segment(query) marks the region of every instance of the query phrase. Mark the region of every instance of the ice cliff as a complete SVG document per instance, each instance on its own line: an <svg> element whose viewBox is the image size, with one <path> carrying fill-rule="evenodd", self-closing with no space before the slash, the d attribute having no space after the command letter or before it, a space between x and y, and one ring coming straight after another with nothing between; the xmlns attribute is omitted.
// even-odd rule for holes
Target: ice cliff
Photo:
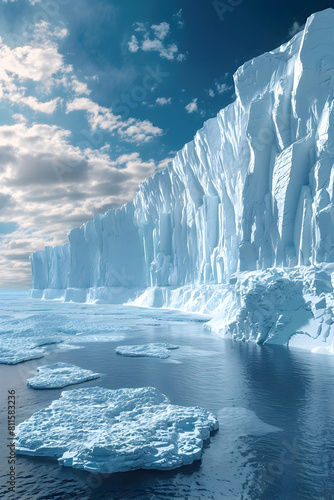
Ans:
<svg viewBox="0 0 334 500"><path fill-rule="evenodd" d="M215 314L210 326L230 337L285 344L301 333L312 339L328 345L331 338L332 262L334 267L334 30L334 9L328 9L309 17L303 30L287 43L244 64L234 74L236 101L219 112L216 118L208 120L192 141L178 153L168 168L155 174L142 183L134 200L117 210L112 210L69 232L67 245L36 252L31 256L33 297L60 298L67 300L127 301L131 291L137 304L175 307ZM257 297L263 298L262 310Z"/></svg>

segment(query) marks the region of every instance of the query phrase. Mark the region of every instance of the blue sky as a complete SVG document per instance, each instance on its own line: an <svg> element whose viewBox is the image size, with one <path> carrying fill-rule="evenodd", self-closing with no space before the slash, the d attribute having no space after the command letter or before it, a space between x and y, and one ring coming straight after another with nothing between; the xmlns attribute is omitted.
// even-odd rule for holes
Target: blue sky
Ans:
<svg viewBox="0 0 334 500"><path fill-rule="evenodd" d="M0 279L0 287L30 287L29 253L45 246L65 243L67 231L91 218L93 214L115 208L132 199L140 182L157 170L165 167L177 151L192 138L201 125L234 99L233 74L242 63L285 42L301 28L310 13L332 6L330 1L194 0L190 1L134 0L0 0Z"/></svg>

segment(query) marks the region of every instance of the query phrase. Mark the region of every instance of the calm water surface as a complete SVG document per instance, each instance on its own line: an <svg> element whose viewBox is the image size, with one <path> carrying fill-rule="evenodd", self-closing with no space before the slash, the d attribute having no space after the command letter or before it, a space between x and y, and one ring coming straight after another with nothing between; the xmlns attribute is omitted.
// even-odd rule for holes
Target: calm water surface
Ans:
<svg viewBox="0 0 334 500"><path fill-rule="evenodd" d="M53 345L45 347L45 356L41 359L10 366L0 365L1 396L0 435L1 454L0 471L0 498L16 498L24 500L106 499L179 499L334 500L334 358L297 350L263 347L225 340L203 330L203 321L184 314L123 306L67 304L29 300L21 294L0 295L0 332L8 331L12 328L16 335L24 335L28 328L42 329L47 336L50 332L64 332L69 338L78 332L101 334L110 330L126 338L120 342L84 342L81 349L65 350ZM15 388L17 397L17 424L60 397L61 390L34 390L26 388L26 379L34 375L37 367L57 361L68 362L103 373L100 379L67 388L99 385L108 388L153 386L168 396L172 403L187 406L201 406L216 414L220 421L220 428L206 444L201 462L172 471L140 471L102 476L62 467L52 460L20 456L16 460L16 495L6 491L8 467L6 458L7 420L7 390ZM170 359L128 358L114 354L118 344L153 342L177 343L181 349L172 352ZM269 433L268 424L279 429Z"/></svg>

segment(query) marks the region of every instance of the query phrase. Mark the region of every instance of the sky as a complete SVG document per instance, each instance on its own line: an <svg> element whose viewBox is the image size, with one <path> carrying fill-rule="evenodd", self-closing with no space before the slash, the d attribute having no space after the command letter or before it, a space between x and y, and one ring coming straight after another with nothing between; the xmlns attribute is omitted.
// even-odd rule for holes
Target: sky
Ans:
<svg viewBox="0 0 334 500"><path fill-rule="evenodd" d="M233 72L244 62L284 43L300 30L311 13L334 6L332 1L295 0L141 0L0 0L0 288L29 288L31 281L29 254L46 246L66 243L68 231L90 219L95 214L119 207L133 198L140 182L158 170L167 166L177 151L190 141L204 122L234 100Z"/></svg>

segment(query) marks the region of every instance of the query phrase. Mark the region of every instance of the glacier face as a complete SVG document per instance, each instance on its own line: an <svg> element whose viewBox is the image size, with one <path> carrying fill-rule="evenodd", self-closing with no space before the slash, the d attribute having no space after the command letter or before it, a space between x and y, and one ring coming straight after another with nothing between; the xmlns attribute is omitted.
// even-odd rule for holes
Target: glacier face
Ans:
<svg viewBox="0 0 334 500"><path fill-rule="evenodd" d="M153 305L170 305L170 290L192 287L202 291L195 301L193 290L191 296L191 310L199 310L212 299L207 287L219 285L225 290L238 274L245 272L261 273L270 268L318 268L334 261L334 171L333 167L334 149L334 9L328 9L309 17L303 30L282 46L244 64L234 74L236 101L205 123L194 139L178 153L170 166L142 183L134 200L117 210L110 210L68 233L69 244L36 252L31 256L33 297L59 297L59 290L65 290L65 300L114 300L125 301L120 289L146 290L137 303L150 304L148 288L154 287ZM246 306L240 303L229 305L230 309ZM179 306L184 308L184 301L178 300Z"/></svg>

